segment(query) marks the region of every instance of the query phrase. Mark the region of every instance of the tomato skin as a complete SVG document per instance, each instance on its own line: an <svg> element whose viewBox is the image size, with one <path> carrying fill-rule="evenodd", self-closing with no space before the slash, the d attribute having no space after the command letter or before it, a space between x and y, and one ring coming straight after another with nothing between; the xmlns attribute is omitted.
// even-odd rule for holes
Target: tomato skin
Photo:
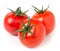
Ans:
<svg viewBox="0 0 60 51"><path fill-rule="evenodd" d="M26 34L22 40L21 36L22 38L22 31L21 33L19 32L18 31L18 36L20 40L22 43L23 44L27 47L31 48L35 48L36 47L42 42L45 37L46 33L45 28L43 25L44 24L41 24L38 20L30 19L30 24L33 25L34 25L34 29L31 35L29 37L28 35L29 33ZM25 21L24 23L25 25L27 21ZM20 27L21 29L21 26ZM33 29L33 28L32 27L32 29Z"/></svg>
<svg viewBox="0 0 60 51"><path fill-rule="evenodd" d="M45 11L44 13L38 14L40 13L36 13L31 17L39 20L40 20L41 23L44 24L44 25L46 29L46 35L47 35L52 32L55 27L55 17L51 11Z"/></svg>
<svg viewBox="0 0 60 51"><path fill-rule="evenodd" d="M18 35L17 32L14 32L19 28L20 22L22 22L29 17L25 14L21 16L18 16L16 15L12 12L11 12L7 14L4 19L4 27L10 34L14 35Z"/></svg>

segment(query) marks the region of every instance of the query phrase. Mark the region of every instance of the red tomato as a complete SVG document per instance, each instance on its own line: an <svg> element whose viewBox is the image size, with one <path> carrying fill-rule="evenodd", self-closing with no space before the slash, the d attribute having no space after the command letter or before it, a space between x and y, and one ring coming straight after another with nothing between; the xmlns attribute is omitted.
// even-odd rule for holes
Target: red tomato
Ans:
<svg viewBox="0 0 60 51"><path fill-rule="evenodd" d="M20 41L22 42L22 44L24 44L26 47L33 48L37 46L42 42L45 36L46 33L46 31L45 31L45 27L43 26L44 25L39 22L38 20L30 19L30 26L32 26L33 25L33 27L31 27L31 29L29 29L29 27L27 28L26 26L23 27L24 29L23 30L25 30L25 31L22 31L20 30L20 32L18 34ZM25 33L23 38L21 38L22 37L23 32L27 32ZM25 21L24 24L27 25L27 23L28 21ZM21 25L19 29L21 28ZM31 30L29 31L29 30ZM27 30L27 31L26 31Z"/></svg>
<svg viewBox="0 0 60 51"><path fill-rule="evenodd" d="M13 35L18 35L17 32L14 32L19 28L20 22L25 22L23 21L29 17L24 13L23 15L23 13L20 9L20 7L18 8L17 9L15 12L10 9L12 12L9 12L5 17L4 22L4 26L7 31Z"/></svg>
<svg viewBox="0 0 60 51"><path fill-rule="evenodd" d="M42 7L42 10L38 11L40 10L38 8L37 8L33 6L35 9L38 9L38 10L34 10L37 12L31 17L39 20L40 20L41 23L42 21L42 25L43 23L46 29L46 34L49 35L47 34L51 33L55 26L55 18L54 14L50 11L46 10L48 9L47 7L44 11Z"/></svg>

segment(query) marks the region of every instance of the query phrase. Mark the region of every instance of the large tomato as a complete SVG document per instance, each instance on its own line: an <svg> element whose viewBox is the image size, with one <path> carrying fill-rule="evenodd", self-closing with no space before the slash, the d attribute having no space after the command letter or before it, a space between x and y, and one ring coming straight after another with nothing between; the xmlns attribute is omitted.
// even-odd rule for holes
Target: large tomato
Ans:
<svg viewBox="0 0 60 51"><path fill-rule="evenodd" d="M45 37L46 33L45 28L43 25L44 24L41 24L38 20L30 19L30 24L29 21L25 21L24 24L25 25L19 26L18 33L19 38L23 45L24 44L26 47L33 48L37 46L42 42ZM21 30L21 28L22 28L22 29Z"/></svg>
<svg viewBox="0 0 60 51"><path fill-rule="evenodd" d="M47 8L43 10L43 8L42 6L42 10L40 10L34 6L33 7L36 12L32 17L33 18L40 20L41 23L42 21L42 25L43 23L46 29L46 34L48 35L51 31L52 33L53 28L54 30L55 24L55 18L54 14L50 11L46 10L49 8L47 6Z"/></svg>
<svg viewBox="0 0 60 51"><path fill-rule="evenodd" d="M13 12L9 12L5 17L4 22L4 26L7 31L13 35L18 35L16 31L19 27L20 23L21 22L25 22L23 21L29 17L24 13L26 12L22 12L20 7L18 7L16 11L14 11L10 9L8 9L12 11Z"/></svg>

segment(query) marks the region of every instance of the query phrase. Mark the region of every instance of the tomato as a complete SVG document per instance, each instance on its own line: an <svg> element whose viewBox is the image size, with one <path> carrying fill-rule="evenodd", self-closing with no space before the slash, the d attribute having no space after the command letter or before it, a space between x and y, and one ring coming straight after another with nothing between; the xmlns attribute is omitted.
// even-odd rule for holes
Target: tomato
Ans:
<svg viewBox="0 0 60 51"><path fill-rule="evenodd" d="M27 47L32 48L36 47L42 42L45 37L46 31L45 30L45 26L44 28L43 24L41 24L38 20L30 19L30 25L28 21L29 20L25 21L24 22L24 26L19 26L18 32L18 36L20 40L22 43L23 44ZM29 25L27 25L28 23ZM21 28L22 28L22 29L21 30Z"/></svg>
<svg viewBox="0 0 60 51"><path fill-rule="evenodd" d="M16 11L14 11L10 9L9 10L13 11L8 13L7 14L4 19L4 26L7 31L11 34L14 35L18 35L17 32L14 32L19 28L20 22L25 22L23 21L29 17L24 13L26 12L22 12L20 7L18 7Z"/></svg>
<svg viewBox="0 0 60 51"><path fill-rule="evenodd" d="M46 33L47 35L52 32L55 26L55 18L54 14L50 11L46 10L49 8L47 6L47 8L43 10L43 8L42 6L42 10L40 10L34 6L33 7L36 12L36 13L31 17L36 19L39 20L43 25L44 23L44 25L46 29Z"/></svg>

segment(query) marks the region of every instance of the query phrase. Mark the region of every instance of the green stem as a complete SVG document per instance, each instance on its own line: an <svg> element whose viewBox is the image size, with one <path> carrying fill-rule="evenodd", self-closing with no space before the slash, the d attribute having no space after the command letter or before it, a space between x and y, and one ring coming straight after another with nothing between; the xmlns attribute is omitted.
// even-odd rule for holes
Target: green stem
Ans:
<svg viewBox="0 0 60 51"><path fill-rule="evenodd" d="M39 13L40 14L45 13L43 12L47 11L48 8L49 8L49 4L48 6L46 9L43 9L43 5L41 10L34 6L31 6L34 8L35 12Z"/></svg>
<svg viewBox="0 0 60 51"><path fill-rule="evenodd" d="M21 22L21 26L24 28L16 30L16 32L22 32L22 37L23 39L26 34L27 33L28 33L32 34L31 29L31 28L34 26L30 25L30 18L29 16L27 25L25 25L22 23Z"/></svg>
<svg viewBox="0 0 60 51"><path fill-rule="evenodd" d="M16 11L11 10L13 9L7 8L16 15L21 16L25 14L27 11L28 13L28 10L23 12L22 13L21 7L18 7L16 10Z"/></svg>

